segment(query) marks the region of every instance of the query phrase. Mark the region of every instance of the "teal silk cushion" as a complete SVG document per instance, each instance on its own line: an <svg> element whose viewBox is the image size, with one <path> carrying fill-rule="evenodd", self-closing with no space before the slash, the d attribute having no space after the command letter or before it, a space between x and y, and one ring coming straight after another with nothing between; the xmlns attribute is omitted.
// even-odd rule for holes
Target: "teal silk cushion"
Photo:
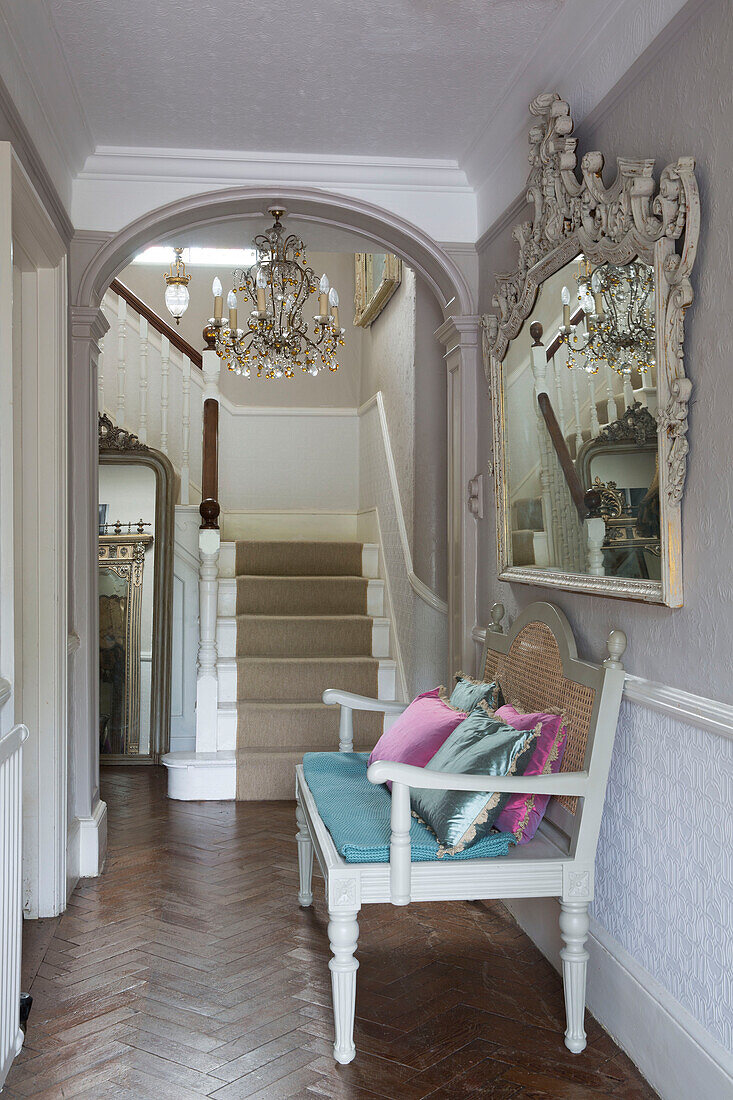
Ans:
<svg viewBox="0 0 733 1100"><path fill-rule="evenodd" d="M431 771L500 776L523 774L531 758L536 738L541 728L519 731L494 716L485 702L480 702L476 708L451 734L425 767ZM440 844L438 855L453 855L488 835L509 798L509 793L430 790L414 788L410 790L412 812L433 830Z"/></svg>
<svg viewBox="0 0 733 1100"><path fill-rule="evenodd" d="M496 710L501 703L501 692L498 683L494 681L490 682L479 681L467 676L459 670L455 677L456 682L450 697L450 706L457 710L463 711L468 715L483 700L491 710Z"/></svg>

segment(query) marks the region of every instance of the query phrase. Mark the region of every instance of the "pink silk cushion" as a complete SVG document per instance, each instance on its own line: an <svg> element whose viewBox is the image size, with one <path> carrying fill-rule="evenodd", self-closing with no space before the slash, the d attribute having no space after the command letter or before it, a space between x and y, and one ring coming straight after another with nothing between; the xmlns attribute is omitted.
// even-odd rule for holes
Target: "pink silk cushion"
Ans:
<svg viewBox="0 0 733 1100"><path fill-rule="evenodd" d="M395 721L391 728L383 733L367 760L369 765L378 760L386 760L424 767L448 738L453 731L466 717L466 713L452 708L441 696L442 688L436 688L418 696Z"/></svg>
<svg viewBox="0 0 733 1100"><path fill-rule="evenodd" d="M532 730L540 723L541 731L535 742L535 747L530 760L523 775L533 775L557 773L561 765L567 738L567 730L563 715L539 713L523 713L506 703L496 711L495 716L519 731ZM519 844L528 842L535 834L545 812L550 796L538 794L511 795L494 825L500 831L513 833Z"/></svg>

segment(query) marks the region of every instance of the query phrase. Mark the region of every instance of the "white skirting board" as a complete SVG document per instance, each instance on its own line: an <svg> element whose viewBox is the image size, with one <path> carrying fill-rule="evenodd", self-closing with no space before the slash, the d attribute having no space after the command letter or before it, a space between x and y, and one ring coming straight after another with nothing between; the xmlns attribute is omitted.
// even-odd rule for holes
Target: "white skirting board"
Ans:
<svg viewBox="0 0 733 1100"><path fill-rule="evenodd" d="M681 1004L643 968L592 918L587 946L589 953L587 1004L592 1013L634 1062L663 1100L718 1100L733 1095L733 1057L711 1037ZM514 899L504 903L518 923L553 965L559 970L560 937L558 924L559 906L554 899Z"/></svg>
<svg viewBox="0 0 733 1100"><path fill-rule="evenodd" d="M107 804L99 799L95 805L90 816L75 818L69 826L67 837L67 898L79 878L98 876L103 869L107 847Z"/></svg>

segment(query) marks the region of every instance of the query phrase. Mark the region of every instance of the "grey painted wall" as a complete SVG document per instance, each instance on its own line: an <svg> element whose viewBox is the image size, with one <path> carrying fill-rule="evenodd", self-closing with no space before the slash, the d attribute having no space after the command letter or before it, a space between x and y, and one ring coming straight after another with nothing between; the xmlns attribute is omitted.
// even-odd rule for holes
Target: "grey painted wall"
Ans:
<svg viewBox="0 0 733 1100"><path fill-rule="evenodd" d="M698 256L692 278L695 300L686 317L686 367L694 386L690 415L688 476L683 508L684 608L672 610L497 581L493 505L479 526L480 622L486 623L492 601L503 601L511 616L531 601L549 596L567 613L577 633L583 654L601 658L609 627L621 625L630 637L625 667L632 673L727 702L733 702L733 680L730 674L733 645L733 541L731 537L733 442L732 381L733 315L728 307L733 270L731 103L731 59L733 55L733 27L728 0L711 0L672 43L646 67L641 60L622 94L594 115L591 126L578 128L579 154L599 148L606 158L608 183L618 155L657 157L657 171L686 153L695 156L702 203L702 228ZM480 249L480 308L490 311L496 273L516 267L516 247L511 238L511 224L530 216L524 209ZM487 399L481 434L484 469L490 454L490 419Z"/></svg>
<svg viewBox="0 0 733 1100"><path fill-rule="evenodd" d="M447 443L446 376L442 348L434 334L443 321L443 313L431 290L412 270L403 265L402 283L377 320L363 332L361 390L362 403L379 390L383 392L391 442L396 464L406 524L416 575L443 598L446 592L447 546L446 510L447 506L446 452Z"/></svg>

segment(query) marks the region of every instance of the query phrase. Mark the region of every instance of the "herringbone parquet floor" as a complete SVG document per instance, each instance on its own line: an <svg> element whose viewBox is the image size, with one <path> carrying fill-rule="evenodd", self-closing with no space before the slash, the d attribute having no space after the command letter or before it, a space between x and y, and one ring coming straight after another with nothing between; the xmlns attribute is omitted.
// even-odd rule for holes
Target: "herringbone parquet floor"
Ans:
<svg viewBox="0 0 733 1100"><path fill-rule="evenodd" d="M570 1056L563 1043L561 981L499 904L438 904L407 907L367 906L361 914L355 1063L343 1068L333 1063L326 913L315 879L316 905L308 912L297 908L293 803L178 803L166 801L162 768L106 768L102 793L109 806L109 853L104 875L79 884L62 918L25 924L24 985L35 996L26 1044L9 1077L4 1097L87 1098L274 1100L296 1097L325 1100L527 1098L647 1100L655 1095L596 1022L588 1019L589 1046L581 1056Z"/></svg>

